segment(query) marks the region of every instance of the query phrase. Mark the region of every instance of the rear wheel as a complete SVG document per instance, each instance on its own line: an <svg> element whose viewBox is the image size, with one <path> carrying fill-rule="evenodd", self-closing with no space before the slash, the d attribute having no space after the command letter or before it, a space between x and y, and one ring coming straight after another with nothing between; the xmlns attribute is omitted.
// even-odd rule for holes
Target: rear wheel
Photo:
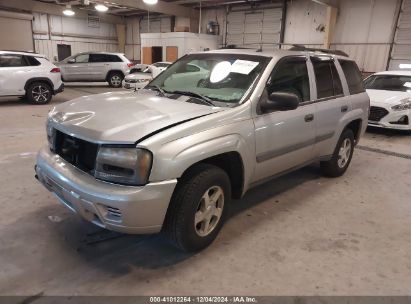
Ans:
<svg viewBox="0 0 411 304"><path fill-rule="evenodd" d="M120 72L113 72L109 74L108 80L109 84L111 87L118 88L122 86L122 81L124 77Z"/></svg>
<svg viewBox="0 0 411 304"><path fill-rule="evenodd" d="M28 101L33 104L47 104L52 98L52 90L49 84L48 84L44 82L32 82L28 87L26 92L26 96Z"/></svg>
<svg viewBox="0 0 411 304"><path fill-rule="evenodd" d="M229 179L225 171L217 167L206 164L200 164L194 168L185 176L180 180L172 199L168 212L165 225L166 232L177 247L185 251L192 252L200 250L206 247L213 242L224 223L227 210L231 197L231 188Z"/></svg>
<svg viewBox="0 0 411 304"><path fill-rule="evenodd" d="M343 175L347 169L351 161L355 144L353 131L349 129L345 129L341 135L334 152L331 160L325 162L321 162L321 168L324 175L331 177L338 177Z"/></svg>

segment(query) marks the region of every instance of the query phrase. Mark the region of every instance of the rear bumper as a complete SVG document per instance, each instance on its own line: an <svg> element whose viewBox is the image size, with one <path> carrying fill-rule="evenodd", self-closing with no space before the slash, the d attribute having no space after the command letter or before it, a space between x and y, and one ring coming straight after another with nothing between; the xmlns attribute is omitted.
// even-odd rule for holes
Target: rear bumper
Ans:
<svg viewBox="0 0 411 304"><path fill-rule="evenodd" d="M35 170L37 179L50 191L54 194L63 205L86 220L106 229L124 233L137 234L157 233L161 230L168 206L177 181L173 180L155 183L150 183L144 186L125 186L113 184L97 180L88 174L76 168L48 149L48 147L44 147L38 154Z"/></svg>
<svg viewBox="0 0 411 304"><path fill-rule="evenodd" d="M64 83L62 82L60 86L56 89L54 91L54 95L55 95L64 91Z"/></svg>

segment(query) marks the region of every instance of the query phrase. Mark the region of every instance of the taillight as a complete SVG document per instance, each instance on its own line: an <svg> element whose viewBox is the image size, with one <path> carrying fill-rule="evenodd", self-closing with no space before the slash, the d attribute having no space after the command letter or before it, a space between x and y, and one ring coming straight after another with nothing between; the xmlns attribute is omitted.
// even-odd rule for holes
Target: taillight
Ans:
<svg viewBox="0 0 411 304"><path fill-rule="evenodd" d="M127 65L130 69L134 64L133 63L128 63Z"/></svg>
<svg viewBox="0 0 411 304"><path fill-rule="evenodd" d="M60 68L54 68L49 72L54 73L60 73Z"/></svg>

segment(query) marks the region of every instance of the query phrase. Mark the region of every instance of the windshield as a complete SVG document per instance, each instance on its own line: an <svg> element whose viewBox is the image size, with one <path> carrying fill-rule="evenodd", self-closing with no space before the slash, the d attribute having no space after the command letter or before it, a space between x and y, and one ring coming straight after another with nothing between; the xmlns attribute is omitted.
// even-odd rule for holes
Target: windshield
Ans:
<svg viewBox="0 0 411 304"><path fill-rule="evenodd" d="M364 82L366 90L367 89L381 90L398 91L407 92L411 92L411 76L393 75L374 75L367 78Z"/></svg>
<svg viewBox="0 0 411 304"><path fill-rule="evenodd" d="M149 83L148 87L158 87L166 93L178 92L178 94L182 94L186 92L201 96L209 100L227 103L236 103L240 102L257 78L262 72L266 65L270 61L268 57L250 55L234 54L227 54L206 53L202 54L194 54L183 57L165 70L159 76Z"/></svg>

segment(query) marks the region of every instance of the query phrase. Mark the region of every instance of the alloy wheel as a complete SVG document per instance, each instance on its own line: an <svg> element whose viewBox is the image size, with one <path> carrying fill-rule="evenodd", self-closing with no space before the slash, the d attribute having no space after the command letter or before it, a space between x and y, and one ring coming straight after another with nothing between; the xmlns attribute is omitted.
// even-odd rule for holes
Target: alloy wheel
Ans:
<svg viewBox="0 0 411 304"><path fill-rule="evenodd" d="M344 168L349 161L351 155L352 145L352 144L349 138L345 138L340 147L338 155L338 165L340 168Z"/></svg>
<svg viewBox="0 0 411 304"><path fill-rule="evenodd" d="M114 86L120 86L122 81L121 77L120 77L117 75L113 75L111 78L111 84Z"/></svg>
<svg viewBox="0 0 411 304"><path fill-rule="evenodd" d="M38 86L33 87L32 91L32 95L35 102L47 102L49 98L50 94L50 93L49 89L43 86L40 85Z"/></svg>
<svg viewBox="0 0 411 304"><path fill-rule="evenodd" d="M194 221L195 231L199 236L204 237L210 234L217 226L220 220L223 213L224 203L224 193L222 188L218 186L212 186L204 193L198 205L197 210L195 214Z"/></svg>

